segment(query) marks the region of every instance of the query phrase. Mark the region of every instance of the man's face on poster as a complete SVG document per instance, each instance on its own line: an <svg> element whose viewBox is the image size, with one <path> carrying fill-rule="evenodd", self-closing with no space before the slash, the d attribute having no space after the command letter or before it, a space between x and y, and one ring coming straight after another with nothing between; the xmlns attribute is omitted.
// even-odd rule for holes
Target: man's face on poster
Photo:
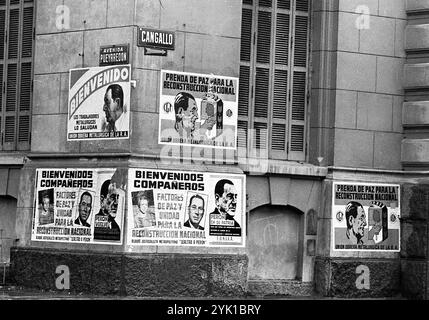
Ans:
<svg viewBox="0 0 429 320"><path fill-rule="evenodd" d="M102 203L103 209L104 214L108 214L114 218L116 217L117 213L118 205L119 195L114 184L109 185L109 191L106 197L104 198Z"/></svg>
<svg viewBox="0 0 429 320"><path fill-rule="evenodd" d="M45 212L48 212L50 205L50 199L47 195L46 197L43 197L42 202L42 207Z"/></svg>
<svg viewBox="0 0 429 320"><path fill-rule="evenodd" d="M361 238L364 236L364 231L366 224L367 226L366 219L366 215L364 210L362 207L358 207L357 210L357 215L355 219L353 216L349 216L350 222L351 227L352 225L352 230L356 237Z"/></svg>
<svg viewBox="0 0 429 320"><path fill-rule="evenodd" d="M84 194L81 198L81 200L79 204L79 216L82 221L87 221L88 218L91 212L92 206L92 199L90 195Z"/></svg>
<svg viewBox="0 0 429 320"><path fill-rule="evenodd" d="M190 133L194 132L196 120L198 120L198 109L195 100L189 98L188 103L188 109L186 110L181 109L180 116L181 114L183 128L186 132Z"/></svg>
<svg viewBox="0 0 429 320"><path fill-rule="evenodd" d="M144 197L140 197L138 200L138 207L141 213L146 214L148 210L148 200L145 198Z"/></svg>
<svg viewBox="0 0 429 320"><path fill-rule="evenodd" d="M189 219L192 224L196 226L199 225L199 224L203 217L204 213L204 204L203 200L197 197L192 199L192 201L189 206Z"/></svg>
<svg viewBox="0 0 429 320"><path fill-rule="evenodd" d="M221 212L226 213L232 216L235 216L236 210L237 197L237 193L234 185L232 184L225 184L224 187L224 192L220 198L217 194L217 204L220 211Z"/></svg>
<svg viewBox="0 0 429 320"><path fill-rule="evenodd" d="M115 122L117 119L116 112L119 106L118 103L118 99L115 101L112 97L112 91L110 88L106 93L104 99L104 103L103 110L105 113L107 122L111 123L111 124Z"/></svg>

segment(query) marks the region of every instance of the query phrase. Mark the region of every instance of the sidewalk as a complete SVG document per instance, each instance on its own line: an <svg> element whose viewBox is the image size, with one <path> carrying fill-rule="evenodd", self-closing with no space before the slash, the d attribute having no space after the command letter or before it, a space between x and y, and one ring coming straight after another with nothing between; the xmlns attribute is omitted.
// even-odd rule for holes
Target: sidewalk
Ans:
<svg viewBox="0 0 429 320"><path fill-rule="evenodd" d="M263 301L272 300L322 300L408 300L402 297L384 298L358 299L345 299L313 296L307 297L277 296L273 296L257 297L253 296L245 297L240 297L236 299L229 297L221 298L223 297L146 297L124 296L113 295L111 296L102 296L82 294L78 294L66 292L61 293L59 292L50 292L14 287L0 287L0 300L107 300L111 301L120 300L132 300L136 301L141 300L153 301L156 300L178 300L182 301L205 300L230 300L233 304L234 300L241 301L245 300L252 301L265 300Z"/></svg>

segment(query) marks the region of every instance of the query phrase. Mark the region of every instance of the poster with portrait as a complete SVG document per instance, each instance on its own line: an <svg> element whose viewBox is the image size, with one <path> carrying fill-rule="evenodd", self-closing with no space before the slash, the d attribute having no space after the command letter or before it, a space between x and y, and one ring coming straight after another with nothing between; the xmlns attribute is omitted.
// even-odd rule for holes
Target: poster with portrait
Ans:
<svg viewBox="0 0 429 320"><path fill-rule="evenodd" d="M130 169L129 174L128 204L132 204L128 209L127 245L134 246L227 247L245 247L246 207L245 175L191 172L145 169Z"/></svg>
<svg viewBox="0 0 429 320"><path fill-rule="evenodd" d="M131 80L131 65L119 65L117 66L95 67L90 68L72 69L69 73L69 95L68 104L67 141L76 141L120 139L128 139L130 135L130 102Z"/></svg>
<svg viewBox="0 0 429 320"><path fill-rule="evenodd" d="M159 125L159 143L163 144L180 146L205 147L220 149L236 150L238 111L238 91L239 79L231 77L161 70Z"/></svg>
<svg viewBox="0 0 429 320"><path fill-rule="evenodd" d="M334 251L366 251L399 252L400 248L400 186L393 184L373 184L367 183L333 182L333 203L332 214L333 228L333 247Z"/></svg>
<svg viewBox="0 0 429 320"><path fill-rule="evenodd" d="M52 242L120 245L123 241L122 235L123 231L124 212L127 177L127 170L117 169L36 169L36 186L31 241Z"/></svg>

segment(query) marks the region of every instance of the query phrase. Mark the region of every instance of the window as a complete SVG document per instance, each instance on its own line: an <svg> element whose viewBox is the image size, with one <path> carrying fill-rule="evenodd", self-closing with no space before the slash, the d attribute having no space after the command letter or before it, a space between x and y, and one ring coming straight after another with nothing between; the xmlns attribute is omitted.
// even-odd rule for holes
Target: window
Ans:
<svg viewBox="0 0 429 320"><path fill-rule="evenodd" d="M33 0L0 0L0 77L1 81L0 100L0 122L1 138L0 151L30 150L30 136L32 89L32 72L34 9L34 5Z"/></svg>
<svg viewBox="0 0 429 320"><path fill-rule="evenodd" d="M309 34L309 0L243 0L241 49L240 58L239 127L241 132L256 129L256 135L242 136L238 138L238 146L243 147L249 146L260 148L267 146L270 158L283 160L304 161L306 156L306 138L307 98ZM264 129L267 134L263 135Z"/></svg>

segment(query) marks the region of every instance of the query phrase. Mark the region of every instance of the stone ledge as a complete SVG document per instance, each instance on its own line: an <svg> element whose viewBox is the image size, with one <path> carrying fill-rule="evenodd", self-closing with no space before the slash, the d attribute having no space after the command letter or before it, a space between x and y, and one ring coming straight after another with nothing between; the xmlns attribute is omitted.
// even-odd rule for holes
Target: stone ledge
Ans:
<svg viewBox="0 0 429 320"><path fill-rule="evenodd" d="M425 12L429 11L429 3L425 0L406 0L406 11L409 12Z"/></svg>
<svg viewBox="0 0 429 320"><path fill-rule="evenodd" d="M420 163L425 164L429 162L429 139L404 139L402 142L402 148L401 161L404 163Z"/></svg>
<svg viewBox="0 0 429 320"><path fill-rule="evenodd" d="M404 103L403 108L403 126L429 126L429 101L417 101L415 102L408 102Z"/></svg>
<svg viewBox="0 0 429 320"><path fill-rule="evenodd" d="M314 296L314 286L313 282L307 283L295 280L248 280L248 287L247 291L249 296L262 297L277 296L292 297L307 297Z"/></svg>
<svg viewBox="0 0 429 320"><path fill-rule="evenodd" d="M406 38L405 47L405 51L412 51L425 50L429 49L429 24L421 24L419 25L407 25L405 32L405 40Z"/></svg>
<svg viewBox="0 0 429 320"><path fill-rule="evenodd" d="M248 159L244 159L248 162L240 162L239 166L244 172L248 172L255 175L276 174L309 177L313 177L318 179L322 179L326 177L328 173L328 168L316 166L308 163L304 163L288 161L275 160L259 159L254 159L250 158ZM259 162L257 166L251 165L256 162Z"/></svg>

